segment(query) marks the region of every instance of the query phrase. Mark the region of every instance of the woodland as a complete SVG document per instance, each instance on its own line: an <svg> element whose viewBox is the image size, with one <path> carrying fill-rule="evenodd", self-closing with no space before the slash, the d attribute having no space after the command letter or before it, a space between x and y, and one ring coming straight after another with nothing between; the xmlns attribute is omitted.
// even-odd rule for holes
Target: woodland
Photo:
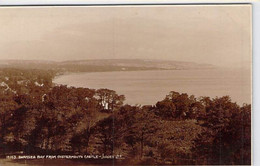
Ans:
<svg viewBox="0 0 260 166"><path fill-rule="evenodd" d="M6 155L14 154L84 154L93 155L97 154L108 155L122 155L122 160L110 159L97 161L102 164L111 160L116 164L149 165L159 165L204 164L208 165L231 164L247 165L251 163L251 104L245 104L241 106L234 102L227 96L212 98L205 96L197 98L189 94L172 91L165 95L164 99L152 105L130 105L124 104L125 96L109 89L94 89L74 87L70 87L63 85L56 85L52 81L57 74L55 70L27 69L3 68L0 71L0 157L4 159ZM88 159L81 162L93 162Z"/></svg>

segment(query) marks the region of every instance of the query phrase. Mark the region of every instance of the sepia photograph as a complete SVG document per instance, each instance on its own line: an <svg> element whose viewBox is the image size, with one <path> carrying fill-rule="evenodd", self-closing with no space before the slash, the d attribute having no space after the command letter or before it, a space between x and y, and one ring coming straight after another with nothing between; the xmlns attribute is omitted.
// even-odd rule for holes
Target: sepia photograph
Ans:
<svg viewBox="0 0 260 166"><path fill-rule="evenodd" d="M251 165L252 156L251 149L252 59L252 4L208 4L190 5L114 5L72 6L26 6L0 7L0 166L51 166L152 165Z"/></svg>

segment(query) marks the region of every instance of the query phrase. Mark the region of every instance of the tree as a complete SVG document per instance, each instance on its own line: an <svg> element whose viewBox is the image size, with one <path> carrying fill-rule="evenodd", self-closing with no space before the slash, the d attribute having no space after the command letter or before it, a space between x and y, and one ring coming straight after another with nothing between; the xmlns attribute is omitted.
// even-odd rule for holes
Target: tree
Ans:
<svg viewBox="0 0 260 166"><path fill-rule="evenodd" d="M98 89L96 92L96 97L99 102L100 106L103 110L108 110L112 112L116 109L120 108L123 104L123 102L125 99L126 98L122 95L117 95L115 91L107 89Z"/></svg>
<svg viewBox="0 0 260 166"><path fill-rule="evenodd" d="M99 139L97 140L100 140L103 147L100 149L100 153L107 155L113 155L114 151L114 145L115 137L114 139L115 129L114 118L113 116L109 116L109 117L102 120L98 122L94 130L95 130L95 137Z"/></svg>
<svg viewBox="0 0 260 166"><path fill-rule="evenodd" d="M95 91L87 88L76 88L72 87L68 88L67 86L56 86L46 95L45 104L47 109L51 109L52 113L58 112L52 116L51 116L53 120L58 120L59 123L55 123L49 126L51 127L55 125L57 130L55 135L51 136L56 138L59 134L63 139L63 144L58 149L68 149L68 145L71 147L72 151L76 152L80 152L83 150L87 151L89 139L92 133L91 130L95 123L96 119L96 115L98 111L98 102L94 97ZM78 148L72 148L76 146ZM58 139L51 139L56 140Z"/></svg>
<svg viewBox="0 0 260 166"><path fill-rule="evenodd" d="M14 96L14 94L9 92L1 91L0 94L0 151L3 153L5 153L6 149L6 147L9 142L8 134L10 133L10 127L9 123L12 118L14 111L18 108L18 104L13 100Z"/></svg>
<svg viewBox="0 0 260 166"><path fill-rule="evenodd" d="M155 109L155 114L165 119L171 120L176 119L194 119L202 112L204 107L203 106L193 95L189 96L185 93L180 94L180 93L172 91L165 97L165 99L159 102L157 102Z"/></svg>
<svg viewBox="0 0 260 166"><path fill-rule="evenodd" d="M161 117L161 118L171 120L176 118L176 107L171 100L167 99L165 99L161 101L156 103L156 105L155 114Z"/></svg>
<svg viewBox="0 0 260 166"><path fill-rule="evenodd" d="M231 102L230 97L226 96L220 98L216 98L212 100L207 100L206 112L205 116L199 118L200 124L205 130L195 140L193 149L195 157L199 159L197 164L250 164L250 156L249 158L250 150L250 123L250 114L251 110L249 105L241 108L235 103Z"/></svg>
<svg viewBox="0 0 260 166"><path fill-rule="evenodd" d="M134 148L137 148L138 152L138 156L142 159L144 155L144 147L151 143L153 139L153 136L155 136L157 131L160 129L160 121L158 121L159 118L154 113L150 111L136 106L132 106L126 105L119 110L118 115L117 125L121 127L120 132L123 136L124 141L125 140L127 144L131 146L133 151L137 150Z"/></svg>

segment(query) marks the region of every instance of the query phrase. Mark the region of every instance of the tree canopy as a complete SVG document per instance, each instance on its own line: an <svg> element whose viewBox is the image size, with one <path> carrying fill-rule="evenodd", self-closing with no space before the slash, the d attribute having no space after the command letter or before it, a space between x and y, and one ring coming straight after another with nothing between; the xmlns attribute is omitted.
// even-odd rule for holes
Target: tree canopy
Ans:
<svg viewBox="0 0 260 166"><path fill-rule="evenodd" d="M233 102L229 96L218 97L214 98L204 97L196 98L192 95L172 91L162 100L152 105L142 106L124 105L125 97L109 89L96 89L69 87L64 85L56 85L51 82L55 75L55 71L47 70L1 69L0 76L0 156L21 151L25 154L88 154L121 155L125 158L118 163L123 164L184 164L251 164L251 105L246 104L240 106Z"/></svg>

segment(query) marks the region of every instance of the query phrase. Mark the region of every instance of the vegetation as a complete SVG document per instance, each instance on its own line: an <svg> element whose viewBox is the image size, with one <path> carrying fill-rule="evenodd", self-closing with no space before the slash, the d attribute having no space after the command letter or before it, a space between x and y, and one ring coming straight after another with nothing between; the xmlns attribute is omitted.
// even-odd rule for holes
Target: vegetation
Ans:
<svg viewBox="0 0 260 166"><path fill-rule="evenodd" d="M230 97L226 96L212 99L208 97L195 98L186 94L172 91L162 101L158 101L155 105L141 106L124 105L124 95L118 95L115 91L107 89L93 89L69 87L62 85L53 85L52 80L56 73L52 70L8 69L1 69L0 74L0 155L14 154L22 151L23 154L87 154L122 155L124 159L117 162L128 164L198 164L251 164L251 105L243 105L242 107L231 101Z"/></svg>

